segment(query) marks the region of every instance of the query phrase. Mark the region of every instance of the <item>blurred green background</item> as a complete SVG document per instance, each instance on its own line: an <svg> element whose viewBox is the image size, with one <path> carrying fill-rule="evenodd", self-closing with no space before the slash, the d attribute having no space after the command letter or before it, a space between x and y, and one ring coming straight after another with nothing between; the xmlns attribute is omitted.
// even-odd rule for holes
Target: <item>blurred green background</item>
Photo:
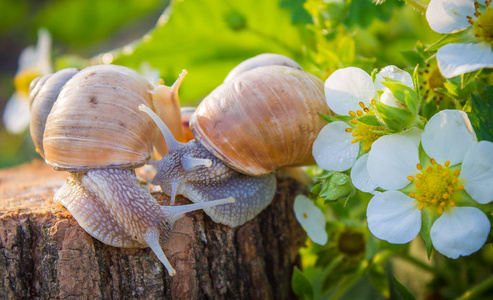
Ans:
<svg viewBox="0 0 493 300"><path fill-rule="evenodd" d="M55 63L55 70L71 65L77 65L80 58L90 58L102 52L111 50L129 43L138 38L153 28L164 9L168 4L168 0L106 0L102 1L94 0L81 1L69 0L45 0L41 1L25 0L0 0L0 111L2 115L5 104L14 92L13 79L18 66L18 58L21 51L29 45L36 45L38 28L46 28L51 33L53 42L52 49L52 56ZM28 130L21 135L14 135L7 133L2 124L0 128L0 168L16 165L23 162L39 156L35 153ZM55 58L64 56L64 59L59 60Z"/></svg>
<svg viewBox="0 0 493 300"><path fill-rule="evenodd" d="M424 43L432 43L438 37L429 28L424 17L399 0L390 0L378 6L368 0L250 0L246 1L198 0L174 1L170 7L168 1L150 0L89 0L85 1L67 0L25 1L0 0L0 112L14 91L12 81L17 68L19 54L27 45L36 45L38 28L45 28L51 33L53 41L52 57L55 70L67 67L83 67L93 63L101 63L102 54L109 53L113 63L127 66L138 70L142 62L146 61L153 67L159 69L166 83L171 84L183 69L188 69L188 74L180 90L181 102L187 105L195 105L216 86L220 84L230 69L243 60L264 52L284 54L296 60L307 70L324 79L337 68L349 66L358 66L370 71L374 68L394 64L402 68L412 67L400 52L413 48L418 38ZM8 134L1 124L0 129L0 168L10 167L37 157L28 130L20 135Z"/></svg>

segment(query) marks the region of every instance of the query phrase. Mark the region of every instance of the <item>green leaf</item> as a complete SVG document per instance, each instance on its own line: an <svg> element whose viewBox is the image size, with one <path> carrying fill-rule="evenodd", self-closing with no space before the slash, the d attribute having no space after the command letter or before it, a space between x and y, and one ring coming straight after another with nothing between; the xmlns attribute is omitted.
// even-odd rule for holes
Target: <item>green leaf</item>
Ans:
<svg viewBox="0 0 493 300"><path fill-rule="evenodd" d="M419 85L420 87L419 78L419 65L416 65L414 69L412 74L412 78L414 86L414 90L416 97L415 105L415 109L414 113L416 114L420 111L422 102L421 93L420 95L420 90Z"/></svg>
<svg viewBox="0 0 493 300"><path fill-rule="evenodd" d="M395 287L400 296L405 300L414 300L415 298L413 294L394 276L393 281Z"/></svg>
<svg viewBox="0 0 493 300"><path fill-rule="evenodd" d="M345 24L351 27L356 26L366 27L370 25L376 19L386 22L390 20L393 11L398 7L403 5L403 1L387 1L380 5L376 5L373 1L365 0L354 0L352 1L347 1L351 3L351 4Z"/></svg>
<svg viewBox="0 0 493 300"><path fill-rule="evenodd" d="M290 14L291 20L293 24L309 24L313 23L312 18L308 12L304 9L303 5L305 2L305 0L281 0L279 4L279 7L283 8L287 8L291 13Z"/></svg>
<svg viewBox="0 0 493 300"><path fill-rule="evenodd" d="M315 185L311 188L310 192L317 195L321 192L322 188L323 185L320 183L319 183Z"/></svg>
<svg viewBox="0 0 493 300"><path fill-rule="evenodd" d="M432 215L432 213L428 208L424 208L422 211L422 219L421 234L426 246L426 247L428 258L430 258L432 253L433 247L430 234L431 227L434 221L434 219Z"/></svg>
<svg viewBox="0 0 493 300"><path fill-rule="evenodd" d="M412 65L418 65L423 67L426 66L426 62L424 58L420 53L415 50L408 50L404 51L401 51L401 53L408 62Z"/></svg>
<svg viewBox="0 0 493 300"><path fill-rule="evenodd" d="M401 108L393 107L386 105L381 102L377 101L374 106L377 112L379 117L386 126L390 129L396 131L400 131L411 126L417 117L408 110Z"/></svg>
<svg viewBox="0 0 493 300"><path fill-rule="evenodd" d="M352 118L353 120L353 117L349 116L340 115L332 116L328 116L323 114L319 114L323 119L329 123L336 121L341 121L347 123L349 123Z"/></svg>
<svg viewBox="0 0 493 300"><path fill-rule="evenodd" d="M378 243L376 239L373 235L370 235L367 240L366 243L366 247L365 245L366 252L365 256L367 260L371 260L376 254L378 251Z"/></svg>
<svg viewBox="0 0 493 300"><path fill-rule="evenodd" d="M295 267L292 278L291 284L293 292L301 299L312 299L314 298L314 294L313 287L310 282L297 267Z"/></svg>
<svg viewBox="0 0 493 300"><path fill-rule="evenodd" d="M473 80L478 79L479 76L483 70L484 69L480 69L476 71L463 74L462 75L462 85L465 86L471 83Z"/></svg>
<svg viewBox="0 0 493 300"><path fill-rule="evenodd" d="M253 0L249 1L219 0L205 0L183 1L174 0L160 19L167 20L159 25L145 38L131 46L113 53L115 58L114 63L137 69L142 62L146 61L152 66L159 69L165 81L169 85L175 80L183 68L189 72L180 89L180 101L185 104L195 104L203 97L209 93L223 81L229 71L239 63L258 54L268 52L286 55L302 63L300 28L291 24L290 13L289 9L280 9L278 1Z"/></svg>
<svg viewBox="0 0 493 300"><path fill-rule="evenodd" d="M469 118L479 140L484 140L493 141L493 86L490 86L483 89L481 96L474 94L471 95L472 99L472 111L468 113Z"/></svg>
<svg viewBox="0 0 493 300"><path fill-rule="evenodd" d="M382 124L378 120L376 116L372 115L368 115L358 118L358 121L364 124L371 126L382 126Z"/></svg>
<svg viewBox="0 0 493 300"><path fill-rule="evenodd" d="M142 0L138 1L128 0L107 0L103 1L95 0L76 1L66 0L48 1L42 7L36 17L36 23L41 24L51 32L55 40L64 42L73 45L75 51L80 53L81 49L85 47L92 42L104 39L114 32L125 23L130 24L131 21L136 21L140 18L146 17L156 20L155 12L161 12L166 6L166 1L150 0ZM145 33L153 24L146 24L147 28L132 28L132 31L136 31L140 35ZM154 11L154 16L150 15Z"/></svg>
<svg viewBox="0 0 493 300"><path fill-rule="evenodd" d="M368 275L369 275L370 282L375 289L383 296L386 298L390 298L390 286L388 278L384 268L382 264L372 264L369 269Z"/></svg>
<svg viewBox="0 0 493 300"><path fill-rule="evenodd" d="M333 172L331 176L327 178L323 184L319 196L325 199L325 201L335 201L345 197L347 197L353 193L355 189L351 182L349 175L342 173L337 172Z"/></svg>
<svg viewBox="0 0 493 300"><path fill-rule="evenodd" d="M440 48L445 45L450 43L454 43L465 42L470 40L469 35L469 30L465 30L467 31L463 31L451 34L447 34L442 37L436 42L428 47L425 51L433 52L437 51Z"/></svg>
<svg viewBox="0 0 493 300"><path fill-rule="evenodd" d="M415 90L405 85L398 81L395 81L389 78L383 77L387 80L382 82L383 85L390 89L394 96L398 100L402 103L414 114L416 114L416 110L418 99L418 97Z"/></svg>

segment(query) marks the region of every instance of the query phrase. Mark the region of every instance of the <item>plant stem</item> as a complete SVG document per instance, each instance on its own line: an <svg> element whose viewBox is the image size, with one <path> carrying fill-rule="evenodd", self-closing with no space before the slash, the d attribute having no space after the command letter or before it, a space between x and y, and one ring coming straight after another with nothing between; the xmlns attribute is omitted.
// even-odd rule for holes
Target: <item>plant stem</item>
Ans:
<svg viewBox="0 0 493 300"><path fill-rule="evenodd" d="M456 300L461 300L472 299L474 298L493 286L493 276L491 276L485 280L467 291L461 296Z"/></svg>
<svg viewBox="0 0 493 300"><path fill-rule="evenodd" d="M422 14L425 14L426 12L426 7L422 4L420 3L416 0L404 0L406 3L410 5L417 10Z"/></svg>

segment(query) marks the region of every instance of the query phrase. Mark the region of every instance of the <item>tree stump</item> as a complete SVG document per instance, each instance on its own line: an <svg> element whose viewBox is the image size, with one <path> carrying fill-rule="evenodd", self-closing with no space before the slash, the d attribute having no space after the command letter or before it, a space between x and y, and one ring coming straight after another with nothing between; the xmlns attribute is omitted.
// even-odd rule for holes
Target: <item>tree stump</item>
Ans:
<svg viewBox="0 0 493 300"><path fill-rule="evenodd" d="M305 192L302 186L293 179L278 177L277 191L273 203L258 216L244 225L234 229L215 223L202 212L189 213L176 223L172 235L163 248L167 256L178 273L171 278L150 249L127 249L108 246L93 238L82 229L65 208L53 202L52 198L55 191L64 183L69 173L56 171L41 161L34 162L0 172L0 299L99 299L103 298L130 299L282 299L296 298L291 290L291 278L294 267L299 264L298 250L304 243L306 235L296 220L293 211L293 200L296 195ZM168 198L160 192L152 192L160 204L167 204ZM186 204L188 200L178 197L177 204Z"/></svg>

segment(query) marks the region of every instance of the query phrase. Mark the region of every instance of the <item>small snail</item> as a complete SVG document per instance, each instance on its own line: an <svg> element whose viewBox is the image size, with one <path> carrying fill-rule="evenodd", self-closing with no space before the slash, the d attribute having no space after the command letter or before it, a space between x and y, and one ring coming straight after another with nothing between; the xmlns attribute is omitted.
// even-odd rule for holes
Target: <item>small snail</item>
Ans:
<svg viewBox="0 0 493 300"><path fill-rule="evenodd" d="M48 163L58 170L70 170L71 174L63 187L55 193L54 200L67 208L85 231L95 238L106 244L118 247L140 248L149 246L171 275L176 274L160 246L170 237L173 224L187 212L235 201L231 198L202 203L180 206L160 206L150 194L149 190L139 184L133 169L144 164L149 157L156 129L154 123L140 113L137 108L141 103L153 108L160 95L176 93L179 83L167 93L156 92L155 88L136 72L124 67L112 65L99 65L89 67L82 70L68 69L38 79L31 84L31 132L37 150Z"/></svg>
<svg viewBox="0 0 493 300"><path fill-rule="evenodd" d="M297 63L283 56L271 54L264 54L245 61L236 67L222 84L209 94L199 105L191 118L190 123L195 139L185 144L176 141L157 115L144 105L138 107L153 118L164 135L169 152L160 161L147 162L156 166L158 171L152 183L160 185L165 194L170 195L172 204L176 195L183 195L195 203L202 203L221 198L232 197L236 199L236 203L203 209L214 221L233 227L241 225L255 216L272 201L275 191L276 181L273 172L282 166L297 166L315 163L310 150L318 133L325 124L317 113L330 114L325 101L322 81L309 73L302 71ZM273 60L275 65L264 66L264 62Z"/></svg>

